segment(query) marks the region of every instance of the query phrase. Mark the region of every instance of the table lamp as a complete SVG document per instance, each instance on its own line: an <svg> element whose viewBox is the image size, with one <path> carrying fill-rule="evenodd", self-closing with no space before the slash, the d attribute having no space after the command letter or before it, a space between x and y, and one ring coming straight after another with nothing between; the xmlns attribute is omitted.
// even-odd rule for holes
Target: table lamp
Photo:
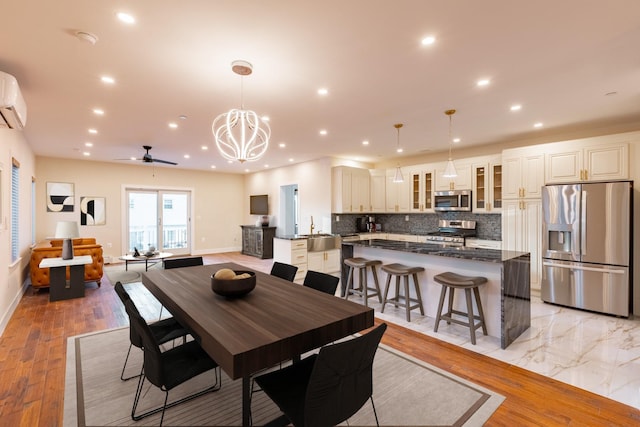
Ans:
<svg viewBox="0 0 640 427"><path fill-rule="evenodd" d="M59 221L57 224L55 234L55 238L60 238L64 239L62 245L62 259L66 260L73 259L73 248L72 239L79 237L79 233L78 224L76 221Z"/></svg>

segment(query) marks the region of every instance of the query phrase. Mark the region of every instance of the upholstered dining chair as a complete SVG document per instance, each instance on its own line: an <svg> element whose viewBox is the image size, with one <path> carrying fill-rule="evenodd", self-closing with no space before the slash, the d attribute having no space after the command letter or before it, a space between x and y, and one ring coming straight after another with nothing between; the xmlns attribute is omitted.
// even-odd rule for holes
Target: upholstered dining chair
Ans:
<svg viewBox="0 0 640 427"><path fill-rule="evenodd" d="M273 264L270 274L284 279L293 282L298 269L298 267L293 265L288 264L275 261Z"/></svg>
<svg viewBox="0 0 640 427"><path fill-rule="evenodd" d="M221 371L218 365L201 347L196 341L190 341L162 352L158 342L155 338L149 326L140 314L132 301L128 300L125 304L126 309L132 322L131 326L142 338L144 356L143 371L138 383L131 414L132 419L136 421L159 412L161 412L160 425L162 425L166 409L191 400L205 394L219 390L221 386ZM199 375L213 370L215 380L214 384L194 393L168 403L169 391L178 386ZM164 404L141 414L136 414L137 407L143 394L145 379L160 389L165 393Z"/></svg>
<svg viewBox="0 0 640 427"><path fill-rule="evenodd" d="M149 327L154 337L159 344L163 344L182 337L184 341L189 332L172 317L149 324ZM131 350L133 346L142 349L143 344L140 336L133 327L130 327L130 344L122 370L120 379L124 381L139 377L140 374L130 376L125 378L124 375ZM121 282L116 282L114 288L124 306L126 301L132 301L129 294L124 288ZM133 319L130 318L130 325Z"/></svg>
<svg viewBox="0 0 640 427"><path fill-rule="evenodd" d="M315 354L282 369L264 374L255 378L256 383L276 404L294 426L316 427L337 425L354 415L370 398L377 425L378 420L372 395L373 391L373 361L379 342L388 325L382 323L370 332L352 339L323 347Z"/></svg>
<svg viewBox="0 0 640 427"><path fill-rule="evenodd" d="M332 295L335 295L339 281L339 277L333 276L325 273L309 270L306 274L305 278L303 282L303 286L309 287Z"/></svg>

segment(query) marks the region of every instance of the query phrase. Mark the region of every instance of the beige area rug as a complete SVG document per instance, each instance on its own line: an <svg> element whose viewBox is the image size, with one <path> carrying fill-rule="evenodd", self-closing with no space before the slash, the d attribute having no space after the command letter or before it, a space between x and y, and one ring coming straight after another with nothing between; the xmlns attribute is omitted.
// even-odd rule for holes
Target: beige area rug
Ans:
<svg viewBox="0 0 640 427"><path fill-rule="evenodd" d="M125 271L125 262L119 262L117 263L109 264L104 266L104 273L112 285L119 281L124 284L128 283L141 282L141 273L145 271L145 266L144 262L134 263L130 263ZM149 264L149 270L156 269L162 269L162 261L153 265Z"/></svg>
<svg viewBox="0 0 640 427"><path fill-rule="evenodd" d="M504 397L381 344L376 354L374 365L374 398L380 425L443 426L481 426L500 405ZM129 344L128 328L120 328L68 338L64 407L64 426L159 425L159 414L134 422L130 416L137 380L121 381L119 377ZM166 411L164 422L165 426L178 425L188 426L211 425L241 425L241 381L232 381L223 373L222 389ZM279 415L279 411L264 393L256 393L253 398L252 407L253 425L261 425ZM207 373L171 391L168 399L173 400L212 380L212 375ZM369 402L348 421L350 425L375 425L375 419ZM153 386L145 391L142 405L148 408L161 402L164 395ZM139 372L142 360L142 351L133 347L127 370L130 375Z"/></svg>

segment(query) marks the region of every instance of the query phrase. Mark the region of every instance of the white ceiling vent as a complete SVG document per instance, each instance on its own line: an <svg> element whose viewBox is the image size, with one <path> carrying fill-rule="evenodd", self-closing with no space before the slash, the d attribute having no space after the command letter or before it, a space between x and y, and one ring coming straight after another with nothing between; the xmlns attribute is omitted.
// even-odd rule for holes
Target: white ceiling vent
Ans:
<svg viewBox="0 0 640 427"><path fill-rule="evenodd" d="M11 75L0 71L0 128L22 129L26 123L27 113L27 107L18 85L17 80Z"/></svg>

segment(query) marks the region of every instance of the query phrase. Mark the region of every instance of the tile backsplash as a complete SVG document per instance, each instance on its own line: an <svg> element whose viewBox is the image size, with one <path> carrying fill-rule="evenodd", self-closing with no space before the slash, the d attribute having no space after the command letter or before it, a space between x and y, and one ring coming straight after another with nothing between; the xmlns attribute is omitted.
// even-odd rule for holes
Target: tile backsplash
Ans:
<svg viewBox="0 0 640 427"><path fill-rule="evenodd" d="M415 234L424 234L438 230L438 219L459 220L471 220L476 221L477 233L478 238L486 239L501 240L501 214L477 214L465 212L448 212L444 213L408 214L377 214L365 215L374 217L376 223L381 224L383 232L389 232ZM357 232L356 225L356 218L365 217L363 214L337 214L333 213L331 222L332 224L332 233L339 234L353 233Z"/></svg>

